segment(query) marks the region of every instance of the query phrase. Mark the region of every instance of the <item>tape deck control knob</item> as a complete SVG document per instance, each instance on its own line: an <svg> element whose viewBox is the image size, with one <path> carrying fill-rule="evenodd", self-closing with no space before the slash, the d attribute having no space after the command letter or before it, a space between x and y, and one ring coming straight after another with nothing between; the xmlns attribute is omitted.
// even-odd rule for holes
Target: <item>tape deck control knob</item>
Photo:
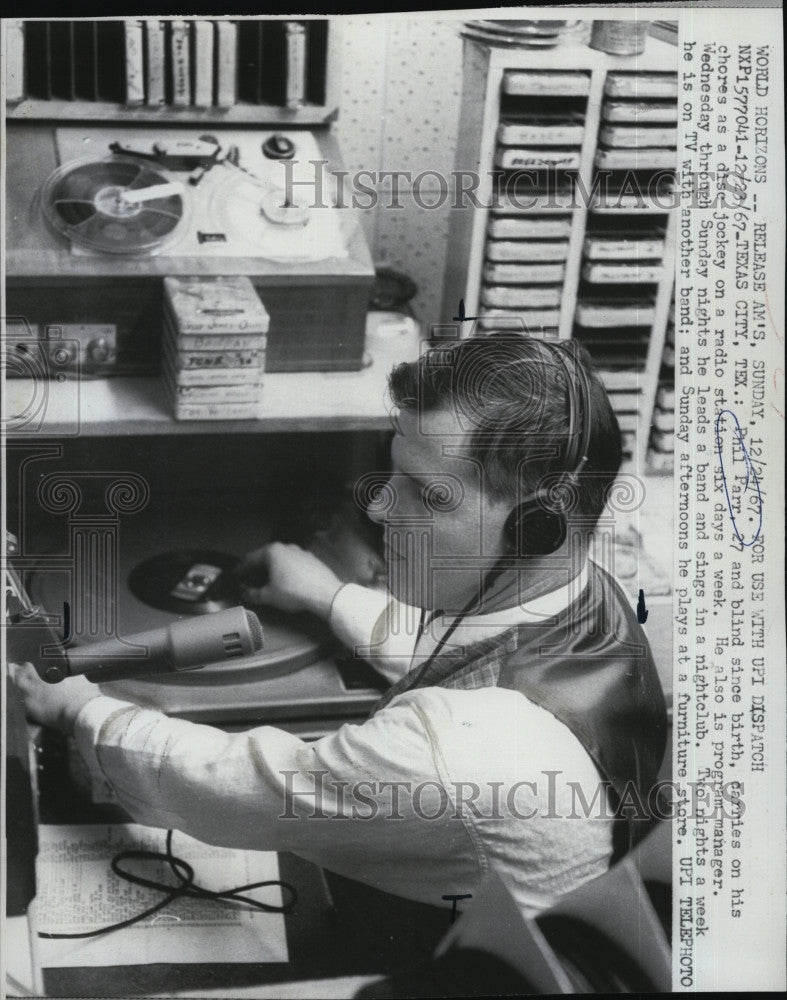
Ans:
<svg viewBox="0 0 787 1000"><path fill-rule="evenodd" d="M71 364L74 360L74 352L70 346L59 345L52 348L50 356L55 363L59 365L66 365Z"/></svg>
<svg viewBox="0 0 787 1000"><path fill-rule="evenodd" d="M97 363L105 363L110 359L111 349L105 337L100 337L91 341L88 345L87 352L90 359Z"/></svg>
<svg viewBox="0 0 787 1000"><path fill-rule="evenodd" d="M273 159L289 159L293 158L295 151L295 145L288 137L280 133L276 133L263 142L262 147L263 154L266 158Z"/></svg>

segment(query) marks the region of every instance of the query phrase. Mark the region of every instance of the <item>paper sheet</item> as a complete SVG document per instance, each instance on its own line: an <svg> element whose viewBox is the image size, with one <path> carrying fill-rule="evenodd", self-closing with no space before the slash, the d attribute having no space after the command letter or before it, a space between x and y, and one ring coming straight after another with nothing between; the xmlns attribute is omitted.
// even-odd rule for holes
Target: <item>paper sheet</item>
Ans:
<svg viewBox="0 0 787 1000"><path fill-rule="evenodd" d="M86 939L40 940L40 956L43 967L76 967L154 964L287 962L288 956L283 914L258 911L232 902L182 898L133 926ZM124 881L111 871L110 861L117 852L130 848L165 852L165 831L134 824L72 826L42 825L39 829L37 916L39 932L70 933L90 930L131 917L162 900L162 893ZM251 852L210 846L180 833L174 833L172 853L194 867L196 884L215 891L280 877L276 852ZM127 862L123 866L146 877L172 884L174 879L166 862ZM246 894L277 907L283 903L280 888L272 887Z"/></svg>

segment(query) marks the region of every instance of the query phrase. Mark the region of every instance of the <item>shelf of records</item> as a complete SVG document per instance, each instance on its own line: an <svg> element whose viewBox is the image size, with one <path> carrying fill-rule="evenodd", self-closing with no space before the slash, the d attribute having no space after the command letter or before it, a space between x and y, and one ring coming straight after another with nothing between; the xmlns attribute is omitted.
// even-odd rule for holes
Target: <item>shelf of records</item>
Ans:
<svg viewBox="0 0 787 1000"><path fill-rule="evenodd" d="M336 24L327 20L209 19L128 19L122 20L5 20L6 99L9 118L30 118L102 120L116 115L121 105L126 120L172 119L238 122L285 121L312 125L331 119L337 112L330 93Z"/></svg>
<svg viewBox="0 0 787 1000"><path fill-rule="evenodd" d="M671 272L665 237L677 162L677 76L671 72L610 72L605 76L599 121L589 122L592 73L584 70L556 71L535 69L503 72L493 158L494 188L481 251L482 263L478 296L480 324L489 327L514 316L523 317L529 329L557 330L575 295L565 296L567 281L575 291L577 324L628 326L634 317L640 326L651 321L655 289ZM606 303L603 320L599 320L599 303ZM580 205L583 227L577 226Z"/></svg>

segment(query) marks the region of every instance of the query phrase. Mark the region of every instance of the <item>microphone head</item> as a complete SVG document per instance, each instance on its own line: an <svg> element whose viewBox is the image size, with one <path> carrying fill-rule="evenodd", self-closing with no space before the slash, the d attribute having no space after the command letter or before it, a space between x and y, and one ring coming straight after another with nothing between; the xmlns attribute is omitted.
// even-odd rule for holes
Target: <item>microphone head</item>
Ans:
<svg viewBox="0 0 787 1000"><path fill-rule="evenodd" d="M240 605L206 615L182 619L169 625L169 642L176 671L212 664L250 655L260 650L264 644L262 627L256 615Z"/></svg>
<svg viewBox="0 0 787 1000"><path fill-rule="evenodd" d="M258 617L255 613L245 608L245 615L251 639L252 651L256 652L262 649L264 644L263 639L263 629Z"/></svg>
<svg viewBox="0 0 787 1000"><path fill-rule="evenodd" d="M257 616L240 606L200 616L181 619L163 627L124 637L118 637L65 651L67 669L55 676L55 667L48 665L44 680L54 682L67 675L84 674L92 681L106 681L146 675L184 671L252 655L263 647L263 630Z"/></svg>

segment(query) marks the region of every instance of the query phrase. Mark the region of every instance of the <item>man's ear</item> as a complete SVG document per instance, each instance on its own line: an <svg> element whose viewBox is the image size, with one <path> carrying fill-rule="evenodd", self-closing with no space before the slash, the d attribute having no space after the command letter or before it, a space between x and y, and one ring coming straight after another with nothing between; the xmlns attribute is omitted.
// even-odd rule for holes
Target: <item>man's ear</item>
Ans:
<svg viewBox="0 0 787 1000"><path fill-rule="evenodd" d="M540 501L544 495L543 492L534 495L513 508L504 525L504 542L506 554L517 557L542 556L552 554L562 546L567 536L567 526L565 516L560 512L544 506Z"/></svg>

